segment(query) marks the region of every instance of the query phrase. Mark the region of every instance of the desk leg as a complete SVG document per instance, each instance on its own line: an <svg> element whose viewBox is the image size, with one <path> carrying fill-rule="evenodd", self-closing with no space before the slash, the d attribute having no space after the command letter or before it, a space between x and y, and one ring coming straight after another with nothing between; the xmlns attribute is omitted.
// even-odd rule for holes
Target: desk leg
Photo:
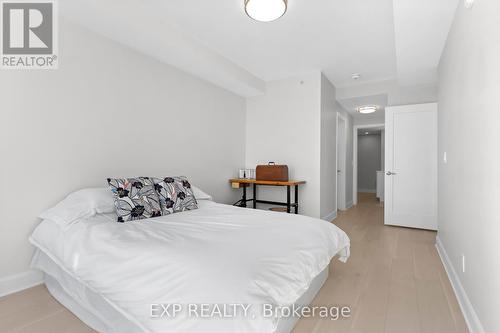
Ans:
<svg viewBox="0 0 500 333"><path fill-rule="evenodd" d="M295 214L298 214L298 187L299 189L298 185L295 185L295 191L294 189L295 199Z"/></svg>
<svg viewBox="0 0 500 333"><path fill-rule="evenodd" d="M245 207L246 209L247 205L247 193L246 186L247 188L246 184L242 184L243 186L243 201L241 207Z"/></svg>
<svg viewBox="0 0 500 333"><path fill-rule="evenodd" d="M290 213L291 209L291 199L290 186L287 186L287 213Z"/></svg>
<svg viewBox="0 0 500 333"><path fill-rule="evenodd" d="M253 208L256 209L257 191L257 185L255 184L253 184Z"/></svg>

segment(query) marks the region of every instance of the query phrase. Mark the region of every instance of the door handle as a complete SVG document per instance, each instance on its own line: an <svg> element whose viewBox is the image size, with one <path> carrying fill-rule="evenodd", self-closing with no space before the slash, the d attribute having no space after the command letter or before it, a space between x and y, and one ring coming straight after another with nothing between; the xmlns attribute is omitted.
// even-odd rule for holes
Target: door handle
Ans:
<svg viewBox="0 0 500 333"><path fill-rule="evenodd" d="M386 173L387 176L396 175L396 173L394 172L389 171L387 172Z"/></svg>

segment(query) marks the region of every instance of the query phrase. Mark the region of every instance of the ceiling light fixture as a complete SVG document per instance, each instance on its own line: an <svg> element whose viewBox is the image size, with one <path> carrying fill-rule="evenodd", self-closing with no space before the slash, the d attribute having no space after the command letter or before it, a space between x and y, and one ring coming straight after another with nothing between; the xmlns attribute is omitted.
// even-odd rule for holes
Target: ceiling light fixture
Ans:
<svg viewBox="0 0 500 333"><path fill-rule="evenodd" d="M355 80L359 80L361 78L361 74L357 73L353 73L352 75L352 79Z"/></svg>
<svg viewBox="0 0 500 333"><path fill-rule="evenodd" d="M288 0L244 0L245 10L248 16L253 19L257 21L264 22L270 22L275 20L281 17L285 14L287 10Z"/></svg>
<svg viewBox="0 0 500 333"><path fill-rule="evenodd" d="M378 109L378 107L376 106L362 106L358 108L357 111L362 114L368 114L376 112Z"/></svg>

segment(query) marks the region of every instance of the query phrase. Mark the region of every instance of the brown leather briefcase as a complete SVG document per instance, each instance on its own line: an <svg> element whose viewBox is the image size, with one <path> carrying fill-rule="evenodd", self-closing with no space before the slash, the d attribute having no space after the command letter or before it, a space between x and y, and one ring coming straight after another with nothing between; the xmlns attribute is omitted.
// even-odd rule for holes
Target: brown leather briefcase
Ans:
<svg viewBox="0 0 500 333"><path fill-rule="evenodd" d="M258 165L256 168L256 180L273 181L289 181L288 169L288 165L277 165L273 162L269 162L269 165Z"/></svg>

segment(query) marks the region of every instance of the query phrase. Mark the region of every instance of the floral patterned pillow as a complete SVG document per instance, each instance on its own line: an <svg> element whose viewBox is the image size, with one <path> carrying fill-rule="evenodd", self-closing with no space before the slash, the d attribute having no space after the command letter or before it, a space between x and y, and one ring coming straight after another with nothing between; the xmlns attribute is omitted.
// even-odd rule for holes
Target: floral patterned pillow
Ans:
<svg viewBox="0 0 500 333"><path fill-rule="evenodd" d="M198 208L197 203L190 184L186 177L180 176L182 177L167 177L162 179L158 178L152 178L153 183L160 200L160 205L162 210L162 214L165 215L188 210L193 210Z"/></svg>
<svg viewBox="0 0 500 333"><path fill-rule="evenodd" d="M115 206L118 217L118 222L125 222L150 218L160 216L162 215L158 195L155 190L153 182L150 178L142 177L137 178L121 179L107 179L109 186L115 197Z"/></svg>

